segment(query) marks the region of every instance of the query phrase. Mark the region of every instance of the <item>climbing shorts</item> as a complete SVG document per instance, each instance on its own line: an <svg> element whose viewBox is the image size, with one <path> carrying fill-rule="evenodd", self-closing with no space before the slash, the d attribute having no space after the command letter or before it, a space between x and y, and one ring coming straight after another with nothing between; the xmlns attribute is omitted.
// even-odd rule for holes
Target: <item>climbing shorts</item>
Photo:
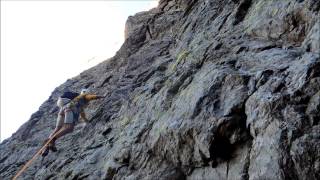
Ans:
<svg viewBox="0 0 320 180"><path fill-rule="evenodd" d="M64 122L64 116L65 118L64 113L64 112L63 108L60 108L58 115L56 124L56 128L62 127L62 126Z"/></svg>
<svg viewBox="0 0 320 180"><path fill-rule="evenodd" d="M75 123L75 119L74 114L70 108L65 108L64 111L64 115L65 115L64 119L64 123L69 124Z"/></svg>

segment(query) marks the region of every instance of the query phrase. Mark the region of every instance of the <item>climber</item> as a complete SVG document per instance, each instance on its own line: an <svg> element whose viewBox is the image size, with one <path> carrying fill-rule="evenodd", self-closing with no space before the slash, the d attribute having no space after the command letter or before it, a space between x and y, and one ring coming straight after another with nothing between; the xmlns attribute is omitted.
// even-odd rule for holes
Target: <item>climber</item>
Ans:
<svg viewBox="0 0 320 180"><path fill-rule="evenodd" d="M48 145L46 149L41 153L43 157L47 155L49 151L50 150L56 153L57 149L55 146L55 141L66 134L72 132L77 122L78 122L79 117L79 115L86 125L89 121L84 113L84 109L86 108L89 103L89 101L98 99L106 97L106 95L102 96L94 95L92 94L88 94L88 90L87 89L83 89L80 94L68 92L67 95L66 93L58 99L57 104L58 105L60 109L58 115L56 126L56 127L49 137L45 142L45 143L50 139L52 138L52 140ZM66 96L64 97L65 94Z"/></svg>

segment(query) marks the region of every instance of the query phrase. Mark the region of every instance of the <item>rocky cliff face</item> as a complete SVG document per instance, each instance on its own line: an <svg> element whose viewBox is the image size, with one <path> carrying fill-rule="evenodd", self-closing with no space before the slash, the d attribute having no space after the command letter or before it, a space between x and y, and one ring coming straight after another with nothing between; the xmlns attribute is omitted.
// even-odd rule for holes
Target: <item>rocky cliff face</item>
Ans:
<svg viewBox="0 0 320 180"><path fill-rule="evenodd" d="M126 41L114 57L84 72L55 89L50 97L14 135L0 145L0 179L10 179L41 146L43 141L54 128L58 109L55 104L58 97L64 90L78 90L86 86L98 94L108 93L108 97L91 104L86 111L92 122L83 129L79 127L72 133L58 140L57 145L59 151L48 155L41 163L40 157L22 174L21 179L184 179L191 180L214 179L220 180L229 179L289 179L312 180L320 179L320 54L320 1L315 0L161 0L158 7L147 12L142 12L128 18L125 33Z"/></svg>

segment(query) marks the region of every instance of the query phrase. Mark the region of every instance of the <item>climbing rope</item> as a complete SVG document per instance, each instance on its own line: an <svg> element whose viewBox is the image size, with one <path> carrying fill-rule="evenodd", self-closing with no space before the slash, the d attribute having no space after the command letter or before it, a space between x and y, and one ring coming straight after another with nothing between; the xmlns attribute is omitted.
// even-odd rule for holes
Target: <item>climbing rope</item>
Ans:
<svg viewBox="0 0 320 180"><path fill-rule="evenodd" d="M28 161L18 173L14 176L12 180L17 180L17 179L30 165L36 158L49 144L56 136L56 135L64 130L64 128L60 128L62 129L60 130L53 135L42 147L32 158Z"/></svg>

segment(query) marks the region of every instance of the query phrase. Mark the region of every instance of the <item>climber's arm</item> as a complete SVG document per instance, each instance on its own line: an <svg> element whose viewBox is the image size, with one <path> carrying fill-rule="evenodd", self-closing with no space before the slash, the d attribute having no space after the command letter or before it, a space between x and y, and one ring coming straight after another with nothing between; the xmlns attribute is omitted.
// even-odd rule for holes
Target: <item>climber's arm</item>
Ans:
<svg viewBox="0 0 320 180"><path fill-rule="evenodd" d="M92 100L101 99L99 98L104 98L105 96L94 95L92 94L87 94L85 97L88 102Z"/></svg>

